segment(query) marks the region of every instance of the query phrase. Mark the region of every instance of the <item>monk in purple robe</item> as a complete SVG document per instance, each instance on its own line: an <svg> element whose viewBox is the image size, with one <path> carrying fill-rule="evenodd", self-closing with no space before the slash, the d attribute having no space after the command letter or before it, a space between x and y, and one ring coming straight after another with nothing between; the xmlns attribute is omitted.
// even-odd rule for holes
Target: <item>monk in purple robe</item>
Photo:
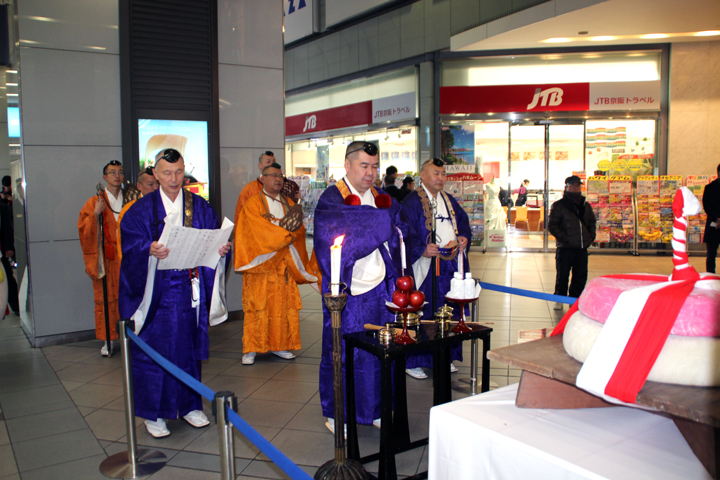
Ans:
<svg viewBox="0 0 720 480"><path fill-rule="evenodd" d="M343 235L340 281L347 284L348 301L342 315L342 334L361 331L366 323L382 325L395 319L384 303L390 300L401 271L400 230L406 239L408 232L400 204L380 189L373 187L378 171L378 151L376 145L365 142L354 142L347 146L345 164L346 176L335 185L328 188L319 199L315 213L314 251L322 273L322 294L330 291L331 264L330 247L336 238ZM356 417L358 423L379 425L380 409L380 364L378 359L366 352L355 350L354 359L356 394ZM323 415L328 417L327 427L334 430L331 316L323 304L324 319L320 373L320 393ZM343 341L343 369L345 351Z"/></svg>
<svg viewBox="0 0 720 480"><path fill-rule="evenodd" d="M120 276L120 296L119 305L121 318L132 318L135 322L135 333L162 356L198 380L201 378L201 361L209 358L208 324L214 325L227 319L227 310L224 305L223 274L225 258L220 259L217 269L202 267L190 270L157 270L158 259L168 258L169 249L158 242L166 225L190 227L198 229L215 229L219 227L217 216L210 205L202 198L182 189L184 177L184 160L178 151L168 148L156 162L154 174L160 185L159 189L139 199L126 213L121 224L123 255ZM203 412L201 397L165 371L133 343L131 348L135 406L135 414L146 419L145 424L149 433L156 438L170 435L164 419L183 418L194 427L205 427L209 422ZM221 257L227 254L230 247L229 243L218 249Z"/></svg>
<svg viewBox="0 0 720 480"><path fill-rule="evenodd" d="M467 214L453 196L444 192L445 170L443 162L437 158L425 162L421 169L422 185L405 197L402 206L410 227L409 251L416 287L424 293L427 303L423 309L423 318L429 319L433 318L432 305L432 286L431 267L432 261L437 260L438 264L436 290L436 309L445 305L445 296L450 289L450 282L458 268L458 256L463 255L465 273L470 270L465 252L472 235ZM421 367L432 367L432 354L416 354L407 356L406 372L415 378L423 379L428 377ZM462 347L460 342L451 349L451 361L462 359ZM433 206L435 211L436 242L431 242L431 236ZM457 371L456 367L452 366L451 371ZM457 305L451 305L457 310Z"/></svg>

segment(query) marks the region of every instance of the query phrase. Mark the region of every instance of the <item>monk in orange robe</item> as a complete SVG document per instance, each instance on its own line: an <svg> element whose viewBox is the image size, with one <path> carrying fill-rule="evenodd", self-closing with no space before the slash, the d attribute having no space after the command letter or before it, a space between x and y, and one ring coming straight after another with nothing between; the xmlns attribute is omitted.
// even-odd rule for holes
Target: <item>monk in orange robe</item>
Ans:
<svg viewBox="0 0 720 480"><path fill-rule="evenodd" d="M127 201L123 207L117 219L117 248L119 263L122 261L122 256L120 226L124 215L137 200L137 199L158 189L159 185L153 174L154 167L148 167L140 171L137 179L136 186L140 194L137 198ZM159 156L164 150L163 150L157 155Z"/></svg>
<svg viewBox="0 0 720 480"><path fill-rule="evenodd" d="M237 225L239 215L245 203L251 197L261 192L263 188L263 184L261 181L261 177L258 178L247 184L241 192L236 205L234 220L235 225ZM276 162L273 151L267 151L260 155L258 165L260 172L262 172L264 168Z"/></svg>
<svg viewBox="0 0 720 480"><path fill-rule="evenodd" d="M101 193L90 198L80 211L78 223L79 236L85 264L86 273L91 277L93 284L95 310L95 330L97 339L111 341L118 338L116 324L119 318L118 301L120 262L117 253L117 219L123 205L122 185L124 178L123 168L119 161L113 160L103 168L103 177L107 186ZM105 314L102 277L106 277L110 334L108 339L105 330ZM99 237L99 220L103 221L104 239ZM101 354L106 357L108 353L107 344L102 347ZM104 259L102 254L104 245Z"/></svg>
<svg viewBox="0 0 720 480"><path fill-rule="evenodd" d="M290 211L295 202L279 194L283 187L283 176L279 164L273 163L262 171L263 191L247 200L239 215L235 230L235 251L234 264L236 272L243 272L243 299L244 323L242 364L249 365L254 363L256 354L270 351L281 358L290 360L296 356L289 351L301 348L299 329L299 310L303 308L297 284L316 283L318 278L308 270L309 262L305 242L305 229L302 223L301 211Z"/></svg>

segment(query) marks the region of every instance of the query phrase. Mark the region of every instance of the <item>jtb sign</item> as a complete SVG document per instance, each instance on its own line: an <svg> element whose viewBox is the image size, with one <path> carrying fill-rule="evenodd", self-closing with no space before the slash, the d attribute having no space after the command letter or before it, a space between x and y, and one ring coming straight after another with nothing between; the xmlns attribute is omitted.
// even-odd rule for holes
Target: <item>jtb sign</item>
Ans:
<svg viewBox="0 0 720 480"><path fill-rule="evenodd" d="M534 96L531 103L527 105L527 110L531 110L537 106L539 101L541 107L552 106L552 107L560 105L562 102L563 89L556 87L543 90L540 87L536 88Z"/></svg>

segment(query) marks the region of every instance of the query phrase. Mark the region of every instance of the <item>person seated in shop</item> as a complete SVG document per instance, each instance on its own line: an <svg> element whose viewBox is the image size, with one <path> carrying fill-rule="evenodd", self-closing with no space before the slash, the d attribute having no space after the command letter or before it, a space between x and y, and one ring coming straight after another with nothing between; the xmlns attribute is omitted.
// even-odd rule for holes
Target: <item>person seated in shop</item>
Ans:
<svg viewBox="0 0 720 480"><path fill-rule="evenodd" d="M508 191L504 189L501 187L498 195L501 205L505 207L512 208L514 204L512 199L510 195L508 195Z"/></svg>

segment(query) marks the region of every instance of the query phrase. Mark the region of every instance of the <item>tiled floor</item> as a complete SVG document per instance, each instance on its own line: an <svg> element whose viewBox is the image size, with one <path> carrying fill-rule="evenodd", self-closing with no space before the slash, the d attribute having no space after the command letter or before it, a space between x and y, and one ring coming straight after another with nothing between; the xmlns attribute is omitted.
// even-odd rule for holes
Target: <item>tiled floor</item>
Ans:
<svg viewBox="0 0 720 480"><path fill-rule="evenodd" d="M120 356L100 358L98 341L36 349L30 348L16 317L10 316L0 323L0 480L81 479L103 479L97 467L105 457L125 449ZM321 347L321 299L310 287L302 287L303 307L300 326L303 348L294 361L283 361L271 355L259 355L254 366L242 366L242 322L229 322L211 329L211 358L203 365L203 382L214 390L233 390L238 397L240 415L311 476L321 464L333 457L333 436L325 428L319 405L317 378ZM194 429L183 421L169 421L172 436L157 440L149 436L137 418L138 444L155 447L165 452L170 461L152 479L217 479L219 470L217 428ZM492 347L517 343L518 331L554 326L560 317L549 302L507 295L486 290L481 295L480 321L493 324ZM555 274L553 254L485 254L472 252L469 260L474 276L486 282L552 293ZM590 256L590 277L615 273L669 273L672 267L670 257ZM241 435L236 434L235 447L237 478L279 479L287 477ZM408 380L411 433L416 439L427 435L429 409L432 403L432 380ZM398 455L398 472L408 476L426 469L426 448ZM519 372L500 364L491 363L491 385L500 386L519 381ZM360 427L361 449L364 454L377 449L380 431L372 427ZM459 380L468 376L469 363L457 363L460 373L453 375L454 398L468 395L468 386ZM690 261L702 272L705 260L696 256ZM377 465L369 464L368 469L375 472Z"/></svg>

